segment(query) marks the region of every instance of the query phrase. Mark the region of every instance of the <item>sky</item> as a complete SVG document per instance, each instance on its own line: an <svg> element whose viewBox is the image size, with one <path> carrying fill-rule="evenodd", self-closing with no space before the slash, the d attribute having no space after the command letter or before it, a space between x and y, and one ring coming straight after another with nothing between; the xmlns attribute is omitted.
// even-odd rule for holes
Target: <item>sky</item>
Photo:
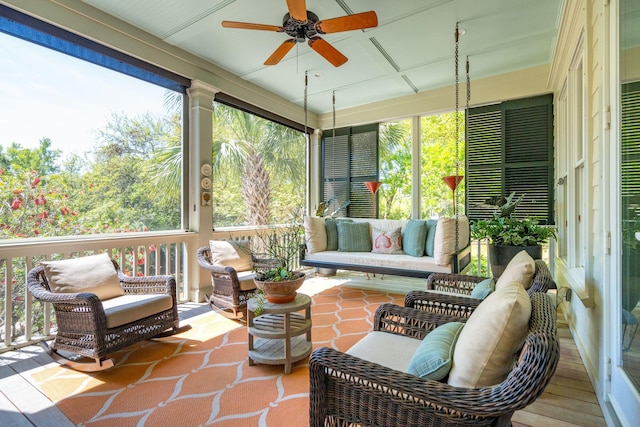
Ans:
<svg viewBox="0 0 640 427"><path fill-rule="evenodd" d="M147 112L164 116L163 102L164 88L139 80L5 34L0 32L0 144L6 148L14 141L26 148L37 147L41 138L50 138L54 149L61 149L64 153L73 152L81 154L91 149L97 129L103 129L112 113L133 116Z"/></svg>

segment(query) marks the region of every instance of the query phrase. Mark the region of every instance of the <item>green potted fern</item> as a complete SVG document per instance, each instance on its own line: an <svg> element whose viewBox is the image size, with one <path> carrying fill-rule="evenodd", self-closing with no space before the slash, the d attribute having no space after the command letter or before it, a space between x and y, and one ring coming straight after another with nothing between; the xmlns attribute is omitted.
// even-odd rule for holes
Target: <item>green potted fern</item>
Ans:
<svg viewBox="0 0 640 427"><path fill-rule="evenodd" d="M471 237L476 240L488 240L488 248L489 262L494 277L499 277L510 260L518 253L523 250L527 251L534 259L542 259L542 245L547 244L550 238L556 238L556 230L552 227L540 225L537 219L530 217L518 219L513 216L516 208L523 198L524 194L515 200L515 192L506 197L499 196L491 198L485 201L485 205L492 206L494 209L492 218L473 221L471 225Z"/></svg>

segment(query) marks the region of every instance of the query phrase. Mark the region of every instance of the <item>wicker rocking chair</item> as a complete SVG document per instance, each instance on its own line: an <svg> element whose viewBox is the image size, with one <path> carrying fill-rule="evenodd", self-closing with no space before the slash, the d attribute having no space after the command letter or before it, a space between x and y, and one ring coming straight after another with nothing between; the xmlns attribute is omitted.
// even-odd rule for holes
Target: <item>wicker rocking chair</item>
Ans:
<svg viewBox="0 0 640 427"><path fill-rule="evenodd" d="M316 349L310 357L310 425L314 427L329 426L461 426L510 425L511 414L533 402L543 391L555 371L559 357L559 345L556 326L556 309L548 295L541 293L531 295L532 310L525 342L513 368L501 383L479 388L467 388L455 387L444 382L425 379L325 347ZM438 297L448 312L437 313L387 304L380 306L375 315L374 330L421 339L439 325L452 321L467 322L467 313L457 316L455 303L447 304L445 294Z"/></svg>
<svg viewBox="0 0 640 427"><path fill-rule="evenodd" d="M28 289L38 301L51 303L55 313L57 330L52 347L42 340L41 345L57 362L79 371L90 372L107 369L114 366L114 361L107 356L125 347L150 338L170 335L190 329L190 324L180 328L177 308L176 287L175 279L168 275L131 277L124 274L115 261L111 260L117 274L124 295L103 301L98 295L89 291L71 292L53 292L42 264L34 268L28 274ZM94 359L94 362L85 362L80 359L69 358L60 351Z"/></svg>
<svg viewBox="0 0 640 427"><path fill-rule="evenodd" d="M213 310L229 318L240 320L246 319L247 301L252 293L257 290L253 281L253 274L251 271L241 272L236 271L233 267L220 265L213 263L211 248L208 246L202 246L197 253L197 259L200 266L211 273L212 291L211 295L206 296L208 302ZM252 264L254 269L260 269L280 266L281 262L275 259L267 259L257 258L252 255Z"/></svg>

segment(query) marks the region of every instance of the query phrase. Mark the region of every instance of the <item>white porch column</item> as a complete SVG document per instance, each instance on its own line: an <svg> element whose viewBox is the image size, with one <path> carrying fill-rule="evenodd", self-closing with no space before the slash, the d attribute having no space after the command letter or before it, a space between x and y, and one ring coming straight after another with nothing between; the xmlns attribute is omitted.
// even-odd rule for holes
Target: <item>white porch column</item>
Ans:
<svg viewBox="0 0 640 427"><path fill-rule="evenodd" d="M211 166L212 158L212 124L213 100L218 89L198 81L193 81L191 86L187 91L189 98L189 130L188 171L190 186L185 191L189 200L189 230L198 233L195 247L189 255L189 300L200 302L205 301L205 293L210 293L211 282L208 274L200 268L197 262L197 248L209 244L213 225L212 220L211 192L214 191L213 184L209 189L203 179L207 178L211 180L211 170L203 170L203 165Z"/></svg>

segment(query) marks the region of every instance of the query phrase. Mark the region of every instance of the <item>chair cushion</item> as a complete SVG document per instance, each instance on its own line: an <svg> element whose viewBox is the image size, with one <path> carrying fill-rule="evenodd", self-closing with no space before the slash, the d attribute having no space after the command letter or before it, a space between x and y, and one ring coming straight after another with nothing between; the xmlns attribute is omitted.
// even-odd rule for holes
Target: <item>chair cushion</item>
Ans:
<svg viewBox="0 0 640 427"><path fill-rule="evenodd" d="M523 250L514 256L496 282L496 289L498 289L507 283L515 281L519 282L525 289L529 289L531 287L533 276L535 272L535 262L531 256L525 251Z"/></svg>
<svg viewBox="0 0 640 427"><path fill-rule="evenodd" d="M172 308L173 304L173 300L171 296L167 294L153 294L151 295L131 294L117 297L106 300L102 302L103 307L107 320L107 327L110 328L121 326L136 321Z"/></svg>
<svg viewBox="0 0 640 427"><path fill-rule="evenodd" d="M458 224L458 249L464 248L469 244L470 234L469 222L467 216L459 216L457 221L455 217L443 217L439 218L437 224L435 232L434 251L433 257L438 265L449 265L452 260L452 256L455 252L456 246L456 220Z"/></svg>
<svg viewBox="0 0 640 427"><path fill-rule="evenodd" d="M474 388L495 385L504 380L513 367L517 354L521 347L528 332L528 324L531 313L531 301L526 291L519 282L510 282L494 292L481 302L466 322L456 344L453 357L453 365L448 378L448 384L459 387Z"/></svg>
<svg viewBox="0 0 640 427"><path fill-rule="evenodd" d="M464 325L462 322L450 322L439 326L425 337L411 359L410 364L408 369L408 373L419 376L426 379L436 380L440 380L446 377L451 369L454 350L458 337Z"/></svg>
<svg viewBox="0 0 640 427"><path fill-rule="evenodd" d="M338 251L347 252L370 252L372 249L371 240L370 227L368 222L355 222L337 221L338 237Z"/></svg>
<svg viewBox="0 0 640 427"><path fill-rule="evenodd" d="M327 250L327 233L324 219L318 217L304 216L305 241L308 253L314 253Z"/></svg>
<svg viewBox="0 0 640 427"><path fill-rule="evenodd" d="M380 229L374 227L372 230L372 252L382 254L403 254L401 227L398 227L391 231L380 230Z"/></svg>
<svg viewBox="0 0 640 427"><path fill-rule="evenodd" d="M51 261L43 261L42 263L51 291L57 293L92 293L102 300L124 295L124 291L120 284L117 272L108 254L102 252L101 254L63 260Z"/></svg>
<svg viewBox="0 0 640 427"><path fill-rule="evenodd" d="M326 232L327 236L327 246L326 250L330 251L334 251L338 250L338 237L337 222L352 222L352 219L339 219L327 218L325 221Z"/></svg>
<svg viewBox="0 0 640 427"><path fill-rule="evenodd" d="M250 240L211 240L210 245L212 256L212 260L214 264L233 268L237 271L248 271L252 269L252 259L250 249Z"/></svg>
<svg viewBox="0 0 640 427"><path fill-rule="evenodd" d="M411 220L406 224L402 242L402 246L404 253L416 257L422 257L425 253L425 246L427 235L427 226L425 221L421 220Z"/></svg>
<svg viewBox="0 0 640 427"><path fill-rule="evenodd" d="M473 289L470 295L473 298L480 299L484 299L495 290L495 283L493 278L488 278L478 283Z"/></svg>
<svg viewBox="0 0 640 427"><path fill-rule="evenodd" d="M430 219L425 222L427 228L427 232L425 250L425 254L430 257L434 257L435 245L435 237L438 220L434 219Z"/></svg>
<svg viewBox="0 0 640 427"><path fill-rule="evenodd" d="M255 281L254 283L255 273L252 271L244 271L242 272L237 272L238 282L239 280L239 286L241 291L246 291L255 290L256 288Z"/></svg>
<svg viewBox="0 0 640 427"><path fill-rule="evenodd" d="M405 336L379 331L374 331L369 333L346 351L347 354L403 372L407 372L412 357L422 342L423 341Z"/></svg>

